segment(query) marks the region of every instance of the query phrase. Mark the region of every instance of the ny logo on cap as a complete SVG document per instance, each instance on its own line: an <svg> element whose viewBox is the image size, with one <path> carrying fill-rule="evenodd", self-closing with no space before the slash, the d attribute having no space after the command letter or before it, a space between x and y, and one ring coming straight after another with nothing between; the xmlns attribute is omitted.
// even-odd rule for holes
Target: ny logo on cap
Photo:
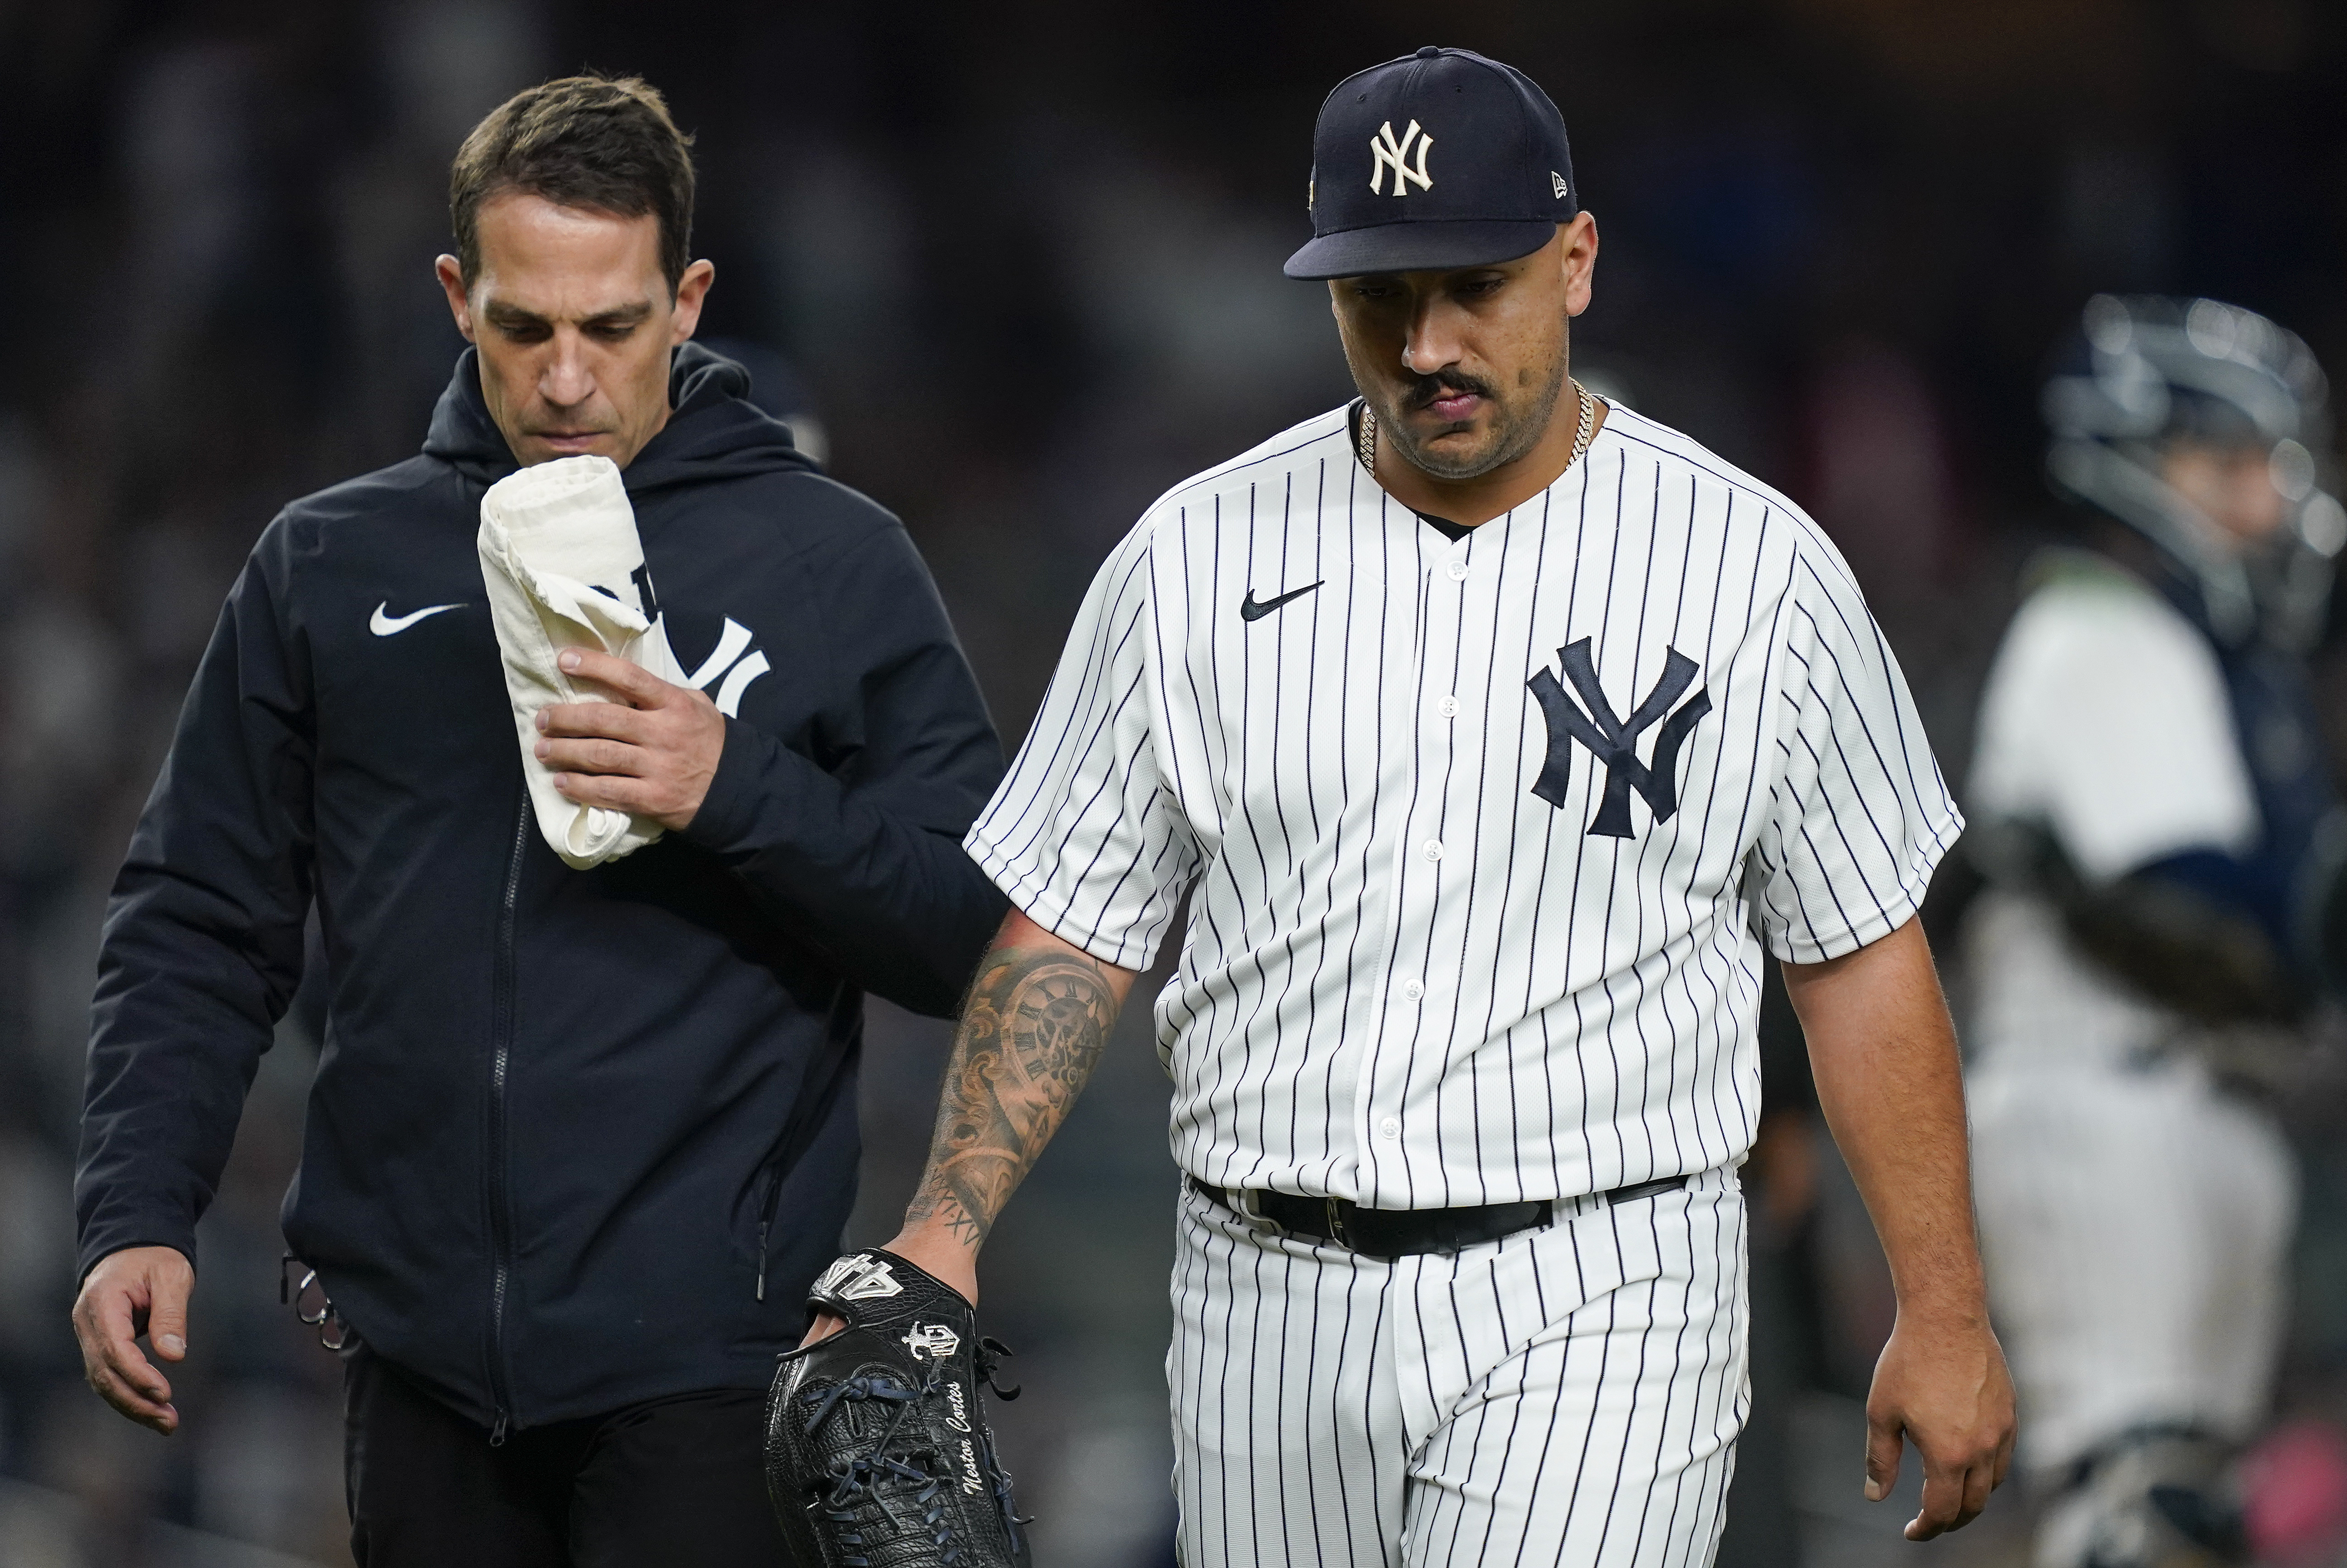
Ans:
<svg viewBox="0 0 2347 1568"><path fill-rule="evenodd" d="M1380 133L1370 139L1374 161L1370 184L1373 194L1384 194L1383 182L1388 167L1393 170L1395 197L1407 196L1409 182L1414 180L1421 190L1430 190L1431 180L1425 164L1432 137L1422 132L1418 121L1412 119L1398 142L1389 119L1381 127ZM1407 159L1415 145L1416 167L1413 170Z"/></svg>

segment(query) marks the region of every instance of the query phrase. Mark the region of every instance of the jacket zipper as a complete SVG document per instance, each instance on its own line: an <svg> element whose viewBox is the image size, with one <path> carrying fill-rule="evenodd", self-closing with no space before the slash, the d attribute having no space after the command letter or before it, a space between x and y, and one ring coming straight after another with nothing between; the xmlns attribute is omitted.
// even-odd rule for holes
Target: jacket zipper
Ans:
<svg viewBox="0 0 2347 1568"><path fill-rule="evenodd" d="M767 1158L763 1175L764 1184L759 1210L757 1271L754 1296L761 1304L766 1299L766 1278L771 1233L778 1207L781 1187L806 1151L805 1145L815 1136L808 1129L811 1104L829 1094L839 1074L846 1069L852 1053L843 1053L834 1060L819 1084L802 1083L782 1133Z"/></svg>
<svg viewBox="0 0 2347 1568"><path fill-rule="evenodd" d="M510 1371L505 1336L505 1314L510 1271L510 1221L507 1161L507 1086L515 1016L515 945L518 886L532 809L524 785L504 887L496 956L491 1075L488 1173L493 1275L491 1314L492 1356L490 1371L495 1419L490 1439L491 1447L502 1447L511 1422Z"/></svg>
<svg viewBox="0 0 2347 1568"><path fill-rule="evenodd" d="M760 1206L755 1300L762 1303L765 1300L769 1233L774 1218L784 1173L778 1163L769 1166L764 1177L764 1190Z"/></svg>

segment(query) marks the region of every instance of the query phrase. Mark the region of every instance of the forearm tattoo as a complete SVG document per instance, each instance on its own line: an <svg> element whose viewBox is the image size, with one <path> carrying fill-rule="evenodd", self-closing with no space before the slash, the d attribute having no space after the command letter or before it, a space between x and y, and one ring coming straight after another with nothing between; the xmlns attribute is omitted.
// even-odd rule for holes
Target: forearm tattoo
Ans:
<svg viewBox="0 0 2347 1568"><path fill-rule="evenodd" d="M907 1214L907 1223L935 1219L973 1245L982 1243L999 1212L1060 1126L1093 1070L1118 1012L1118 1001L1099 962L1061 950L1000 948L989 953L972 985L950 1058L927 1171Z"/></svg>

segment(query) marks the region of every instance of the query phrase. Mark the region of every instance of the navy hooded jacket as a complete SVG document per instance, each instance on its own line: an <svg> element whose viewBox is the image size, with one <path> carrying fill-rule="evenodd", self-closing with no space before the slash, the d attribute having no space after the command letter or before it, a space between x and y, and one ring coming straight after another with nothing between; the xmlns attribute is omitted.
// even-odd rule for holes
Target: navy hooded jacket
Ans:
<svg viewBox="0 0 2347 1568"><path fill-rule="evenodd" d="M305 920L314 902L327 953L328 1020L283 1228L364 1343L483 1426L534 1426L689 1389L762 1386L803 1327L805 1286L837 1251L857 1169L856 1075L864 993L947 1015L1006 907L958 844L1003 769L999 743L924 564L892 516L821 474L747 401L741 368L690 343L672 361L671 420L624 471L653 591L681 665L734 712L709 794L687 829L592 871L564 867L532 820L475 542L483 490L517 466L482 402L475 354L463 354L419 456L292 504L264 531L227 601L113 894L104 929L77 1191L82 1271L121 1247L161 1243L192 1255L258 1062L302 976Z"/></svg>

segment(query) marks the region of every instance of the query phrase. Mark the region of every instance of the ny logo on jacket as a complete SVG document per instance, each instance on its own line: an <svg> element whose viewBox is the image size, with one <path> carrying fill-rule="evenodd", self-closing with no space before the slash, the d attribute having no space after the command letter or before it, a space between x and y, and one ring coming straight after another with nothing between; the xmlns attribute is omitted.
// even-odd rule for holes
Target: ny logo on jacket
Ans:
<svg viewBox="0 0 2347 1568"><path fill-rule="evenodd" d="M727 717L738 717L740 704L748 687L771 668L765 652L753 648L753 634L746 627L729 617L724 620L719 642L709 657L687 677L691 687L705 692L723 676L714 696L717 709Z"/></svg>

